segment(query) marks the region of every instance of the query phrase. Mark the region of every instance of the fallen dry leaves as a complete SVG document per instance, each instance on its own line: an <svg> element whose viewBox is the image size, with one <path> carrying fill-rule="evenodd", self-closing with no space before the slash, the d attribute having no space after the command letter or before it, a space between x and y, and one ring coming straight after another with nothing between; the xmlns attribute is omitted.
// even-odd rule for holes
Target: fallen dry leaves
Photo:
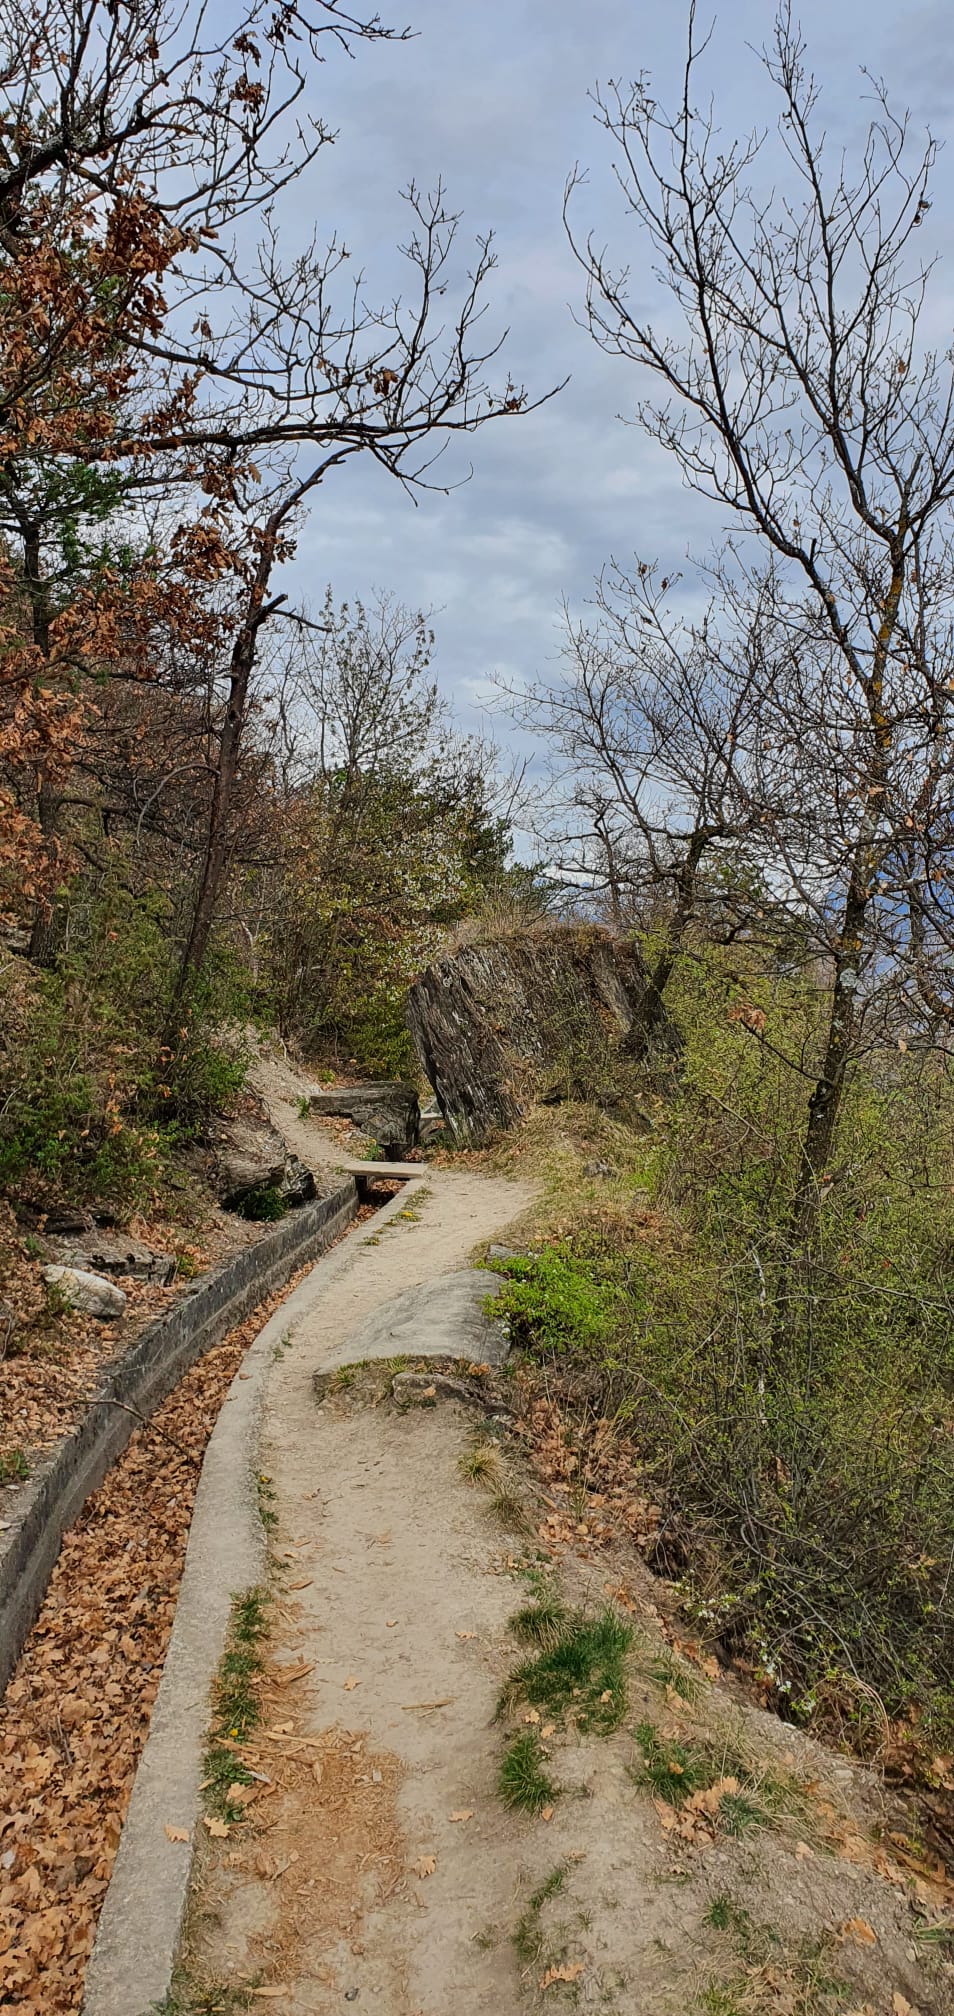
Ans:
<svg viewBox="0 0 954 2016"><path fill-rule="evenodd" d="M277 2000L314 1956L344 1944L359 1953L361 1913L386 1902L404 1883L407 1865L394 1805L402 1771L394 1755L368 1749L367 1735L334 1725L313 1732L299 1725L310 1720L315 1705L308 1693L295 1695L296 1722L281 1719L286 1705L266 1673L262 1686L262 1725L238 1750L246 1767L268 1776L263 1798L233 1823L228 1842L204 1839L197 1868L204 1908L195 1921L187 1963L214 1975L218 1966L218 1940L225 1925L250 1974L265 1970ZM260 1886L259 1909L249 1912L249 1885ZM334 1967L322 1972L323 1986L333 1985Z"/></svg>
<svg viewBox="0 0 954 2016"><path fill-rule="evenodd" d="M81 2007L84 1974L159 1680L175 1608L201 1458L228 1386L245 1351L270 1313L305 1273L305 1269L192 1368L154 1416L156 1425L175 1437L178 1449L147 1427L139 1431L64 1540L42 1610L0 1708L0 2007L19 2016L62 2016Z"/></svg>
<svg viewBox="0 0 954 2016"><path fill-rule="evenodd" d="M713 1841L719 1822L721 1805L724 1797L738 1794L740 1787L739 1779L728 1775L708 1787L696 1791L677 1808L660 1798L654 1797L652 1802L664 1831L673 1837L705 1846Z"/></svg>
<svg viewBox="0 0 954 2016"><path fill-rule="evenodd" d="M862 1944L873 1945L877 1943L877 1934L867 1921L859 1917L851 1917L843 1922L837 1929L837 1936L843 1940L849 1940Z"/></svg>
<svg viewBox="0 0 954 2016"><path fill-rule="evenodd" d="M571 1983L577 1981L582 1975L584 1971L583 1963L564 1963L549 1967L540 1979L538 1988L545 1990L558 1983Z"/></svg>
<svg viewBox="0 0 954 2016"><path fill-rule="evenodd" d="M124 1277L120 1283L127 1297L127 1307L120 1321L103 1324L76 1312L52 1312L40 1272L41 1261L26 1254L23 1234L8 1205L0 1205L0 1298L14 1319L0 1362L0 1456L23 1450L32 1466L67 1433L84 1411L87 1397L95 1391L102 1372L131 1342L141 1329L189 1289L190 1283L182 1278L165 1287ZM215 1265L268 1230L210 1210L211 1223L203 1233L203 1247L185 1245L177 1226L134 1217L128 1230L155 1250L187 1252L197 1267Z"/></svg>
<svg viewBox="0 0 954 2016"><path fill-rule="evenodd" d="M584 1435L574 1422L572 1413L553 1396L533 1392L524 1380L520 1415L515 1425L526 1446L533 1466L544 1486L549 1507L540 1526L540 1537L548 1547L572 1546L583 1553L603 1547L624 1534L644 1552L652 1545L661 1514L647 1498L633 1447L618 1433L609 1419L587 1424ZM580 1517L576 1502L581 1484L586 1489L585 1517Z"/></svg>

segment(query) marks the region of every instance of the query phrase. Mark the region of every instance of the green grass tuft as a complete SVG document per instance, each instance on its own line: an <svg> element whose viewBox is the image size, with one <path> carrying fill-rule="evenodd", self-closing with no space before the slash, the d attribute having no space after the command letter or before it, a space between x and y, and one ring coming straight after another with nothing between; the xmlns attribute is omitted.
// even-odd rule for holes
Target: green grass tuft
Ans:
<svg viewBox="0 0 954 2016"><path fill-rule="evenodd" d="M30 1473L29 1463L23 1450L18 1447L4 1452L0 1452L0 1487L27 1480Z"/></svg>
<svg viewBox="0 0 954 2016"><path fill-rule="evenodd" d="M513 1944L516 1956L524 1968L537 1967L542 1961L547 1941L541 1922L541 1914L545 1904L561 1892L565 1884L568 1871L564 1862L554 1868L530 1897L513 1933Z"/></svg>
<svg viewBox="0 0 954 2016"><path fill-rule="evenodd" d="M204 1762L206 1810L230 1821L240 1817L240 1812L225 1796L230 1785L252 1783L251 1775L231 1747L232 1742L245 1742L260 1720L258 1684L263 1671L261 1648L268 1626L268 1598L263 1590L255 1588L234 1599L227 1644L215 1684L212 1726Z"/></svg>
<svg viewBox="0 0 954 2016"><path fill-rule="evenodd" d="M795 1782L787 1783L767 1772L758 1772L727 1744L695 1743L663 1738L651 1722L642 1722L634 1732L643 1754L643 1763L631 1773L636 1783L673 1807L682 1807L696 1792L705 1791L727 1779L736 1780L736 1788L723 1790L713 1822L727 1834L736 1837L770 1824L786 1812L800 1812L804 1798Z"/></svg>
<svg viewBox="0 0 954 2016"><path fill-rule="evenodd" d="M259 1473L256 1480L256 1489L257 1505L260 1522L266 1534L274 1531L278 1524L278 1515L275 1509L276 1494L271 1479L267 1473Z"/></svg>
<svg viewBox="0 0 954 2016"><path fill-rule="evenodd" d="M635 1735L643 1754L643 1765L635 1774L637 1783L647 1788L657 1797L674 1806L681 1806L694 1792L708 1788L720 1774L715 1770L710 1755L702 1749L686 1745L676 1740L661 1738L653 1723L643 1722L636 1727Z"/></svg>
<svg viewBox="0 0 954 2016"><path fill-rule="evenodd" d="M646 1675L658 1688L671 1689L681 1700L691 1705L698 1699L701 1689L699 1678L667 1647L644 1668Z"/></svg>
<svg viewBox="0 0 954 2016"><path fill-rule="evenodd" d="M627 1706L626 1659L632 1640L632 1628L608 1607L590 1618L581 1612L559 1613L555 1605L540 1602L517 1614L524 1634L535 1629L541 1632L539 1652L513 1670L505 1692L505 1700L523 1699L555 1716L572 1709L579 1727L608 1733L620 1725ZM539 1622L531 1623L536 1611Z"/></svg>
<svg viewBox="0 0 954 2016"><path fill-rule="evenodd" d="M755 1922L747 1911L723 1894L713 1899L703 1921L711 1928L730 1937L738 1963L730 1975L707 1982L694 2006L709 2016L768 2016L784 2007L789 2016L833 2016L850 1994L848 1983L831 1968L830 1938L784 1941L772 1927Z"/></svg>
<svg viewBox="0 0 954 2016"><path fill-rule="evenodd" d="M560 1791L546 1772L540 1738L534 1730L528 1730L513 1737L505 1750L499 1769L498 1788L501 1798L508 1807L534 1815L539 1814L547 1805L555 1803Z"/></svg>
<svg viewBox="0 0 954 2016"><path fill-rule="evenodd" d="M514 1636L523 1643L541 1646L550 1645L567 1617L566 1608L559 1598L550 1591L544 1590L535 1600L520 1610L510 1619L509 1627Z"/></svg>
<svg viewBox="0 0 954 2016"><path fill-rule="evenodd" d="M734 1920L734 1907L730 1898L721 1893L712 1899L704 1915L703 1922L713 1929L721 1931L731 1930Z"/></svg>

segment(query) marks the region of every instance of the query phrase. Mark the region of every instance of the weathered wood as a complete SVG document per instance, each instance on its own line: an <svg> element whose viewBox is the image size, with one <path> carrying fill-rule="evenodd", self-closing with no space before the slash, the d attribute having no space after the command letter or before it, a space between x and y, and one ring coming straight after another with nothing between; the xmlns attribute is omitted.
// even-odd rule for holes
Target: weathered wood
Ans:
<svg viewBox="0 0 954 2016"><path fill-rule="evenodd" d="M513 1126L533 1100L590 1095L609 1054L630 1047L646 993L646 975L636 947L594 927L547 926L484 943L466 943L438 958L423 972L410 991L407 1020L421 1062L455 1142L476 1145Z"/></svg>

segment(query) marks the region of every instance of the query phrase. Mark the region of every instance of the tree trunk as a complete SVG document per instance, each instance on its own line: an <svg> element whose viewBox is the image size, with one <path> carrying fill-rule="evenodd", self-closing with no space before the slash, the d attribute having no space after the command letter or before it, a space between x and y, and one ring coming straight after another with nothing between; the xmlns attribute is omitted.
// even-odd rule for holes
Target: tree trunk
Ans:
<svg viewBox="0 0 954 2016"><path fill-rule="evenodd" d="M280 519L278 513L266 526L256 571L249 591L244 622L236 636L231 657L229 694L223 727L220 735L206 845L188 940L182 958L172 1007L174 1013L204 962L228 865L230 820L242 740L247 718L249 688L256 657L259 627L275 604L266 607L264 600L274 560Z"/></svg>
<svg viewBox="0 0 954 2016"><path fill-rule="evenodd" d="M40 529L37 523L23 525L23 580L30 601L32 642L45 659L49 659L50 639L50 614L48 585L42 574ZM37 903L34 911L29 948L30 961L41 968L52 968L64 940L66 928L66 905L55 897L52 904ZM37 820L44 837L53 841L57 835L60 807L58 795L50 784L42 780L38 783L37 804Z"/></svg>
<svg viewBox="0 0 954 2016"><path fill-rule="evenodd" d="M870 890L859 888L849 890L836 956L836 966L825 1052L820 1074L809 1100L807 1125L801 1151L799 1175L791 1222L792 1244L811 1246L817 1231L822 1180L829 1167L855 1029L858 970Z"/></svg>
<svg viewBox="0 0 954 2016"><path fill-rule="evenodd" d="M676 907L655 965L648 978L639 1013L626 1044L627 1053L638 1058L643 1056L652 1042L668 1024L664 996L694 910L698 871L710 835L703 829L696 829L691 836L686 857L678 873Z"/></svg>

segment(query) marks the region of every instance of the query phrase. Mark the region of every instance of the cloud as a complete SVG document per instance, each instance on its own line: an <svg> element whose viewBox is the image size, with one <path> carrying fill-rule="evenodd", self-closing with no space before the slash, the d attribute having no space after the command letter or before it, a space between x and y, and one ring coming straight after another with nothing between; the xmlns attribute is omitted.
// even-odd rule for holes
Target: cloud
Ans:
<svg viewBox="0 0 954 2016"><path fill-rule="evenodd" d="M685 9L607 0L585 9L577 0L486 0L480 7L408 0L418 38L403 47L359 49L353 63L330 60L319 74L315 102L341 133L295 198L296 222L326 237L338 228L367 272L369 298L386 297L401 268L393 249L406 229L396 191L413 175L427 186L443 173L452 205L466 213L461 246L494 224L499 256L488 326L511 325L504 365L535 394L570 374L568 389L536 415L490 426L450 449L437 480L459 479L473 457L474 478L448 496L426 494L415 509L396 484L371 465L332 473L303 532L289 587L315 602L328 579L342 596L386 587L410 604L438 609L438 671L470 726L480 719L495 667L518 682L545 668L556 650L561 597L579 606L608 555L660 557L670 571L719 535L721 514L681 487L678 473L655 445L616 417L633 411L640 388L634 371L602 355L572 318L581 308L582 280L563 233L560 211L564 177L578 158L592 171L577 200L579 212L632 266L636 291L655 296L651 257L631 236L586 93L596 77L660 74L667 93L678 85L685 35ZM954 61L948 54L947 6L925 4L902 20L885 0L803 0L800 17L825 90L824 111L838 137L856 130L863 114L860 60L931 102L949 124ZM734 0L718 23L707 67L725 129L745 129L772 109L747 43L762 43L773 13L764 0ZM944 244L950 232L951 165L942 163L933 218Z"/></svg>

